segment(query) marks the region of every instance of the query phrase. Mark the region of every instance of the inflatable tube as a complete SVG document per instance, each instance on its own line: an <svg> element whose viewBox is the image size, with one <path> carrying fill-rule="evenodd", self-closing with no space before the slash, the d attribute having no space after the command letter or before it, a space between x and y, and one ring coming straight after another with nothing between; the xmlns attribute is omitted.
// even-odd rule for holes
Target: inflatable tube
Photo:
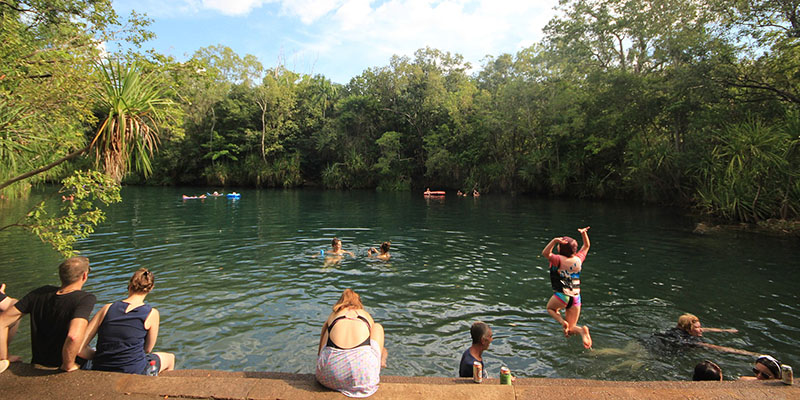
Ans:
<svg viewBox="0 0 800 400"><path fill-rule="evenodd" d="M425 196L445 196L446 191L427 191L422 194Z"/></svg>
<svg viewBox="0 0 800 400"><path fill-rule="evenodd" d="M225 196L230 199L239 199L241 196L241 194L237 193L230 193Z"/></svg>

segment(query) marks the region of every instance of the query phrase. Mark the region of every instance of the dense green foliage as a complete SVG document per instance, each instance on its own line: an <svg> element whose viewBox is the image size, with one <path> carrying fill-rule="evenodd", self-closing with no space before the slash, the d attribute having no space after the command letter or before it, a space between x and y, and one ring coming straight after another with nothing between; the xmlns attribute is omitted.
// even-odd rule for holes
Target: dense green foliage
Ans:
<svg viewBox="0 0 800 400"><path fill-rule="evenodd" d="M30 231L65 255L71 254L74 242L89 235L104 217L101 206L120 201L118 181L124 176L130 161L139 171L148 172L151 153L158 138L155 133L169 102L159 80L149 77L163 75L163 66L144 76L139 67L124 67L117 62L103 62L104 54L102 47L121 35L129 43L136 44L150 36L140 28L148 22L133 14L122 29L109 0L1 0L0 5L0 201L11 201L27 194L32 183L61 179L62 187L25 215L3 215L0 230L17 227ZM96 165L102 165L102 172L78 170L89 160L78 158L94 149ZM119 58L137 59L137 54L118 54ZM66 200L59 203L57 193L62 193Z"/></svg>
<svg viewBox="0 0 800 400"><path fill-rule="evenodd" d="M545 40L516 54L487 57L477 72L461 56L430 48L420 49L411 57L393 57L388 66L369 68L345 85L334 84L323 77L299 75L278 67L262 75L259 63L223 47L200 49L191 61L199 66L196 74L185 78L186 136L167 142L155 165L154 183L287 187L316 184L329 188L376 188L380 190L406 190L423 187L623 199L693 205L702 211L728 220L757 221L775 217L797 219L800 206L797 112L800 105L800 32L797 1L711 0L562 0L561 14L547 25Z"/></svg>
<svg viewBox="0 0 800 400"><path fill-rule="evenodd" d="M800 119L800 0L561 0L559 16L548 23L543 41L513 54L489 55L477 69L459 55L425 47L410 57L394 56L386 66L369 68L343 86L324 77L294 73L280 65L266 70L252 55L242 57L222 45L199 49L187 63L176 63L157 55L132 54L160 79L165 95L183 108L162 136L159 154L151 159L146 151L142 170L152 172L146 183L266 187L294 187L313 184L336 189L365 188L394 191L422 188L477 190L485 192L544 193L557 196L611 198L686 205L725 220L758 221L770 218L797 219L800 212ZM81 110L50 131L42 118L16 118L25 110L9 106L11 95L0 96L0 153L19 155L21 142L6 138L47 130L43 138L60 141L59 154L80 146L98 129L97 120L106 117L79 100L85 93L74 86L64 86ZM40 166L48 160L3 156L3 165L27 163ZM20 22L9 5L24 3L0 1L4 21ZM31 90L17 92L32 103L49 105ZM104 5L104 1L60 1L85 7ZM72 25L106 20L86 16L71 21ZM7 43L2 46L3 54L26 53ZM127 177L129 182L145 182L145 175L137 172ZM55 116L68 115L68 104L57 107ZM69 63L86 66L70 55ZM9 83L0 81L8 94Z"/></svg>

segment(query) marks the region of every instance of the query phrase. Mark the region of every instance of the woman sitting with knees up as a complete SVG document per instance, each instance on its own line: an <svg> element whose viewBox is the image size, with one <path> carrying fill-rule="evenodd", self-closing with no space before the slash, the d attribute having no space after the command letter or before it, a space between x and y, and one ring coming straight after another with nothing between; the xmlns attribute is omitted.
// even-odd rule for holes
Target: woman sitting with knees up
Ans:
<svg viewBox="0 0 800 400"><path fill-rule="evenodd" d="M88 326L86 342L87 346L96 334L98 338L95 352L85 346L80 357L92 358L92 369L96 370L140 374L147 374L152 361L154 360L157 372L174 369L175 357L172 353L157 352L151 353L155 345L158 336L160 317L158 310L143 302L154 286L154 275L145 268L141 268L133 274L128 285L128 295L126 299L103 306L94 316Z"/></svg>
<svg viewBox="0 0 800 400"><path fill-rule="evenodd" d="M380 368L386 366L387 351L384 347L384 330L381 324L375 323L369 313L364 310L359 295L350 289L346 289L333 307L333 311L323 325L319 344L316 371L316 378L323 385L351 397L368 397L377 391L380 378Z"/></svg>

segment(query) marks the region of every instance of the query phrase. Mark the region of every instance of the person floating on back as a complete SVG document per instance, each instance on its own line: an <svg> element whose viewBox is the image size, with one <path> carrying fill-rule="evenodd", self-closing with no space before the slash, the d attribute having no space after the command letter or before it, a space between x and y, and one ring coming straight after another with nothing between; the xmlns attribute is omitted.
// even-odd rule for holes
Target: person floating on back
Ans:
<svg viewBox="0 0 800 400"><path fill-rule="evenodd" d="M579 252L575 239L566 236L553 238L543 249L542 254L550 263L549 268L552 288L554 292L547 304L547 311L554 319L562 325L565 336L569 337L574 334L580 334L584 347L588 349L592 347L592 340L587 326L578 326L577 322L579 318L581 307L580 284L580 274L584 260L590 247L590 243L587 231L590 227L578 229L582 236L583 244ZM565 309L565 318L560 315L561 308ZM558 254L552 252L558 244Z"/></svg>
<svg viewBox="0 0 800 400"><path fill-rule="evenodd" d="M96 297L92 294L81 290L87 280L90 271L89 261L86 257L71 257L59 265L61 287L51 286L44 286L30 292L15 304L0 314L0 360L8 360L8 346L9 328L13 325L25 314L31 314L31 331L32 363L48 367L59 368L65 371L72 371L80 368L76 358L82 346L91 312L96 302Z"/></svg>
<svg viewBox="0 0 800 400"><path fill-rule="evenodd" d="M90 322L81 356L92 359L92 369L96 370L147 375L151 361L155 362L155 372L174 370L175 356L171 353L157 352L151 353L157 340L160 322L160 315L158 310L143 302L154 286L154 275L143 267L133 274L128 284L128 295L126 299L103 306L94 316ZM88 344L97 335L96 351L89 348Z"/></svg>
<svg viewBox="0 0 800 400"><path fill-rule="evenodd" d="M482 353L488 349L493 339L493 334L491 329L485 322L477 321L472 324L470 331L472 342L471 346L464 351L461 358L459 366L459 377L473 377L473 365L476 361L481 363L484 378L488 378L488 373L482 358Z"/></svg>
<svg viewBox="0 0 800 400"><path fill-rule="evenodd" d="M380 251L373 247L368 250L368 256L377 258L385 261L389 259L391 256L389 252L391 243L387 241L382 243L380 247Z"/></svg>

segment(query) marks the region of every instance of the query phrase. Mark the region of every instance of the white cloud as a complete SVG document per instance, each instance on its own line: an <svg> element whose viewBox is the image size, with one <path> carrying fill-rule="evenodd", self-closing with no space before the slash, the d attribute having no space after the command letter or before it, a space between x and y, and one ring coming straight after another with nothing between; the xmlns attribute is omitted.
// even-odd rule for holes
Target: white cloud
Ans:
<svg viewBox="0 0 800 400"><path fill-rule="evenodd" d="M233 16L240 16L248 14L252 10L259 7L263 4L269 2L269 0L202 0L202 7L204 8L218 11L226 15Z"/></svg>
<svg viewBox="0 0 800 400"><path fill-rule="evenodd" d="M541 40L543 27L557 13L553 9L559 0L172 0L115 0L115 5L147 11L149 15L160 20L173 18L186 21L201 17L204 24L221 24L209 27L208 32L221 32L214 38L221 43L227 43L237 51L253 53L262 58L262 62L286 55L289 59L299 59L328 76L344 80L368 67L387 65L392 55L413 56L414 51L427 46L462 55L475 69L486 55L512 54ZM226 35L226 24L239 22L250 27L252 34L245 32L235 37ZM216 43L200 43L193 46L198 47ZM232 18L214 19L221 14Z"/></svg>
<svg viewBox="0 0 800 400"><path fill-rule="evenodd" d="M442 50L461 54L475 67L486 54L497 55L505 52L514 53L523 48L522 44L531 44L541 39L541 30L554 14L553 8L558 0L538 1L522 1L483 0L477 1L451 0L440 1L422 0L390 0L372 8L367 0L348 0L334 12L332 18L317 21L318 36L322 41L307 42L307 50L322 52L322 57L354 53L370 59L373 65L385 65L393 54L412 55L415 50L428 46ZM353 53L352 48L360 49Z"/></svg>
<svg viewBox="0 0 800 400"><path fill-rule="evenodd" d="M290 15L299 17L302 23L308 25L313 23L332 11L341 7L347 1L341 0L282 0L281 3L283 12Z"/></svg>

